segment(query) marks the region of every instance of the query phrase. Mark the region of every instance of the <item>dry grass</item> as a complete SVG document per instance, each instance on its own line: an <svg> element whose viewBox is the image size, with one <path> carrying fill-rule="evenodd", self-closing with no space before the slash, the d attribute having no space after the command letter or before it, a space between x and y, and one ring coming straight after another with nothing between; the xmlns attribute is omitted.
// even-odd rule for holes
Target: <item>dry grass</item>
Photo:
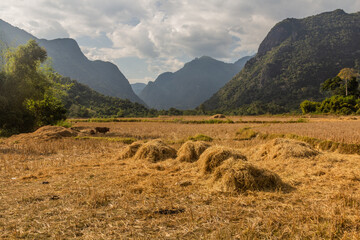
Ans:
<svg viewBox="0 0 360 240"><path fill-rule="evenodd" d="M285 185L277 174L265 169L258 168L246 162L235 159L232 157L225 161L215 170L210 183L213 188L220 191L227 192L244 192L248 190L259 190L272 191L279 190L283 187L285 187Z"/></svg>
<svg viewBox="0 0 360 240"><path fill-rule="evenodd" d="M343 120L323 121L311 122L307 123L287 124L276 124L257 127L253 129L262 133L277 134L294 134L302 136L306 136L320 139L329 140L336 142L343 143L349 143L358 144L360 141L360 118L357 120Z"/></svg>
<svg viewBox="0 0 360 240"><path fill-rule="evenodd" d="M176 150L173 148L167 145L161 140L152 140L140 146L138 150L136 152L134 156L134 159L144 159L148 161L153 163L165 160L171 158L175 158L176 156Z"/></svg>
<svg viewBox="0 0 360 240"><path fill-rule="evenodd" d="M259 148L258 153L259 157L264 158L271 159L275 160L276 159L302 158L307 158L316 156L320 153L314 149L309 145L303 142L293 140L289 139L283 139L279 138L277 139L271 140L263 146Z"/></svg>
<svg viewBox="0 0 360 240"><path fill-rule="evenodd" d="M16 144L7 144L7 140L0 141L0 239L360 239L360 194L359 190L360 174L359 164L360 156L318 151L296 142L274 144L274 140L262 140L258 138L242 141L233 141L239 128L256 125L233 124L205 125L165 123L77 123L78 127L106 126L112 128L107 137L130 137L150 142L156 136L175 149L182 147L178 142L196 134L204 134L215 139L211 144L238 150L248 161L232 161L231 156L218 164L211 173L203 175L199 159L196 163L182 162L172 158L156 163L125 158L120 161L116 158L128 146L122 142L104 141L97 139L75 139L70 137L41 141L34 139ZM327 132L320 133L320 129L328 129L334 122L342 131L335 133L347 143L347 133L358 120L314 119L319 126L317 137L331 135ZM313 124L311 118L309 123L294 123L289 131ZM276 150L281 144L283 153L274 158ZM281 182L294 187L288 192ZM300 154L304 150L319 154ZM281 124L260 127L270 129ZM304 130L304 136L311 130ZM262 150L268 150L262 157Z"/></svg>
<svg viewBox="0 0 360 240"><path fill-rule="evenodd" d="M226 160L231 158L237 161L245 161L247 160L245 156L239 151L238 150L225 147L221 146L212 146L204 151L201 155L198 161L199 166L202 171L203 174L208 174L214 172L218 166L219 166Z"/></svg>
<svg viewBox="0 0 360 240"><path fill-rule="evenodd" d="M135 155L138 150L143 144L144 143L139 141L131 144L124 149L123 149L118 158L120 160L124 159L131 158Z"/></svg>
<svg viewBox="0 0 360 240"><path fill-rule="evenodd" d="M202 153L210 146L208 143L201 141L188 141L184 143L178 151L177 154L177 160L181 162L193 162L197 161Z"/></svg>

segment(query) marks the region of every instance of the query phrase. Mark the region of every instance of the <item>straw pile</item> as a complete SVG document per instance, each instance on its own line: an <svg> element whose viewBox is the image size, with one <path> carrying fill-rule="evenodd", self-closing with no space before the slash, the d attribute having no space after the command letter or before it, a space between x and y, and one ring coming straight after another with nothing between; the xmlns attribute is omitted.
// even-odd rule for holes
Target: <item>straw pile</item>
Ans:
<svg viewBox="0 0 360 240"><path fill-rule="evenodd" d="M8 139L7 140L8 143L21 143L35 140L36 141L46 141L64 138L67 137L73 137L78 136L79 132L74 130L63 127L57 126L45 126L36 130L35 132L16 135L13 136Z"/></svg>
<svg viewBox="0 0 360 240"><path fill-rule="evenodd" d="M206 149L210 147L211 146L207 143L202 141L188 141L184 143L178 151L177 154L177 160L181 161L182 162L194 162L198 160L200 156Z"/></svg>
<svg viewBox="0 0 360 240"><path fill-rule="evenodd" d="M219 167L218 166L212 175L212 178L210 183L213 189L220 191L227 192L243 192L248 190L265 191L274 191L282 188L284 184L278 175L268 170L264 169L258 168L248 163L243 161L239 161L233 158L231 158L223 162Z"/></svg>
<svg viewBox="0 0 360 240"><path fill-rule="evenodd" d="M263 146L258 153L260 158L278 159L301 158L308 158L316 156L320 153L314 149L306 143L294 140L278 138L271 141L264 145Z"/></svg>
<svg viewBox="0 0 360 240"><path fill-rule="evenodd" d="M245 156L240 152L237 150L225 147L219 146L212 146L205 150L201 155L198 161L200 167L203 174L206 174L211 173L226 160L230 158L241 161L245 161L247 160Z"/></svg>
<svg viewBox="0 0 360 240"><path fill-rule="evenodd" d="M154 163L157 162L165 160L169 158L175 158L176 156L176 150L166 144L160 140L152 140L140 146L136 153L134 157L136 159L144 159Z"/></svg>
<svg viewBox="0 0 360 240"><path fill-rule="evenodd" d="M138 150L143 144L143 142L138 142L140 141L136 142L135 142L127 146L120 154L118 158L119 160L124 159L131 158L135 155Z"/></svg>

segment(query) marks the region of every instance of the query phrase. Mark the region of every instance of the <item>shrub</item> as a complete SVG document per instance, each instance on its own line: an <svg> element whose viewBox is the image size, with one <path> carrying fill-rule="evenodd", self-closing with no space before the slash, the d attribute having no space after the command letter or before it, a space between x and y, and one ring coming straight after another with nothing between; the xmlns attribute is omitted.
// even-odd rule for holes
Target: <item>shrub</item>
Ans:
<svg viewBox="0 0 360 240"><path fill-rule="evenodd" d="M303 101L300 105L300 109L301 108L303 114L311 113L312 112L316 112L317 108L319 107L321 103L317 102L313 102L308 100Z"/></svg>

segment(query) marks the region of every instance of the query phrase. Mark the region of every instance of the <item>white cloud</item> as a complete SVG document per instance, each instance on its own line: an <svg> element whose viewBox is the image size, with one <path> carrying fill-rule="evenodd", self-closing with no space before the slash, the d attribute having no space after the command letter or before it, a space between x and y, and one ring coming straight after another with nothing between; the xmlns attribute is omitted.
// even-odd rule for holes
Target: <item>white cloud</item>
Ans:
<svg viewBox="0 0 360 240"><path fill-rule="evenodd" d="M174 71L183 66L184 60L206 55L227 61L235 61L246 53L252 54L256 51L260 43L274 24L283 19L289 17L300 18L326 11L342 8L348 12L356 12L360 10L360 2L356 0L264 0L199 0L195 1L187 0L82 0L77 1L69 0L1 0L0 5L0 18L31 33L37 37L50 39L59 37L86 38L96 38L105 33L107 38L113 42L112 46L81 46L88 58L112 61L119 58L136 57L148 63L148 71L144 71L158 74L165 71Z"/></svg>

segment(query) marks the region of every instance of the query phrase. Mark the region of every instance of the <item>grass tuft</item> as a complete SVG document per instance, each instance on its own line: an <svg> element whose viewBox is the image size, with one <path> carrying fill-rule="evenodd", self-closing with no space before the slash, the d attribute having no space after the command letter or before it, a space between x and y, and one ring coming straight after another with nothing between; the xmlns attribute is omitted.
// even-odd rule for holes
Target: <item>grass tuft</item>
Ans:
<svg viewBox="0 0 360 240"><path fill-rule="evenodd" d="M249 127L244 127L246 128L243 128L238 131L237 130L236 136L236 140L249 140L256 137L258 134L253 130Z"/></svg>
<svg viewBox="0 0 360 240"><path fill-rule="evenodd" d="M194 136L188 138L188 140L195 141L199 141L212 142L213 140L214 139L210 137L202 134L198 134Z"/></svg>

